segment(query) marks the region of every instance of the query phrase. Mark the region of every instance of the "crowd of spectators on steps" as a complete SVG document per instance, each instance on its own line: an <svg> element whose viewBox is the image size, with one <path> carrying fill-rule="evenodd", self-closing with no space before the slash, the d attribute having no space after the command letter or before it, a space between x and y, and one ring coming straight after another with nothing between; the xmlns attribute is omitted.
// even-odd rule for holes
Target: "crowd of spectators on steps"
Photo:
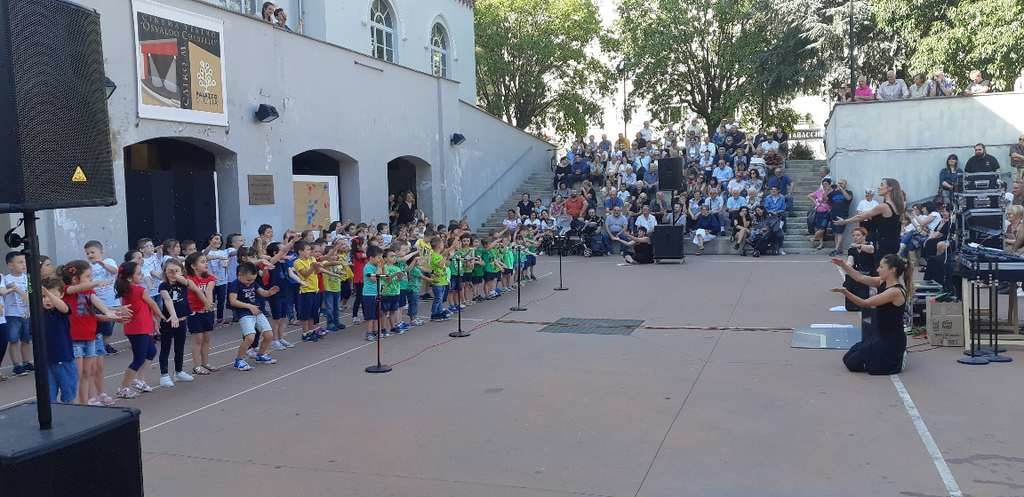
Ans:
<svg viewBox="0 0 1024 497"><path fill-rule="evenodd" d="M709 133L695 117L686 124L665 126L656 133L647 121L631 140L621 133L614 142L604 133L599 141L594 135L576 140L554 166L552 179L553 195L552 199L531 199L524 194L517 212L508 214L526 220L535 215L542 228L562 235L578 227L589 228L606 252L635 252L635 238L643 231L645 237L664 224L683 226L700 255L705 243L721 236L731 237L735 251L743 252L743 245L749 238L772 237L773 251L783 255L781 228L787 211L792 210L791 180L785 173L785 161L790 146L789 133L777 128L748 131L735 122L725 120ZM682 189L672 190L662 183L659 160L678 157L683 163ZM779 217L778 229L768 235L755 228L771 217Z"/></svg>

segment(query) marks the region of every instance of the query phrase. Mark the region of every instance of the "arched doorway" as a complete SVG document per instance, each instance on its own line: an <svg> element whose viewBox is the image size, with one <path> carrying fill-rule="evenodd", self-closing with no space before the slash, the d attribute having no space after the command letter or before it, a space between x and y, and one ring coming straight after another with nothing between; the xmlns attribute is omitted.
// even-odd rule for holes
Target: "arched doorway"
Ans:
<svg viewBox="0 0 1024 497"><path fill-rule="evenodd" d="M219 216L216 173L218 164L235 161L235 153L211 143L173 138L155 138L124 147L125 186L128 241L131 248L139 238L147 237L159 241L164 239L195 240L201 249L206 237L219 230Z"/></svg>
<svg viewBox="0 0 1024 497"><path fill-rule="evenodd" d="M326 227L333 220L349 219L356 220L360 218L357 162L351 157L339 151L324 149L317 149L303 152L292 157L292 165L295 219L293 228L301 230Z"/></svg>
<svg viewBox="0 0 1024 497"><path fill-rule="evenodd" d="M390 161L387 166L388 180L388 194L400 197L410 190L416 194L417 207L433 220L431 176L430 164L420 158L413 156L403 156Z"/></svg>

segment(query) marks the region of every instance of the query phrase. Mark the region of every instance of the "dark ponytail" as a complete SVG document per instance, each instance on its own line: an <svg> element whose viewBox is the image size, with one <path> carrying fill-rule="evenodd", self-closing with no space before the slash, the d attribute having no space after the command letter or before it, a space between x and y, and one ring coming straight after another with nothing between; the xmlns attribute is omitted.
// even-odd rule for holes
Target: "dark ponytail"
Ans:
<svg viewBox="0 0 1024 497"><path fill-rule="evenodd" d="M913 294L913 268L909 261L896 254L888 254L881 260L888 266L896 270L897 277L902 277L907 297Z"/></svg>
<svg viewBox="0 0 1024 497"><path fill-rule="evenodd" d="M123 263L119 268L114 285L117 298L123 298L129 295L131 291L132 282L131 280L139 264L131 261Z"/></svg>

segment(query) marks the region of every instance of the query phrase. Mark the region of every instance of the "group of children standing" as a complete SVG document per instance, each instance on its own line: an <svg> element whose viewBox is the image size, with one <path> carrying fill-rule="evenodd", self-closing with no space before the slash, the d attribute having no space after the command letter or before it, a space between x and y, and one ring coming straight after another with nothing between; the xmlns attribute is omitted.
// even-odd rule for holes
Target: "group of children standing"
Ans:
<svg viewBox="0 0 1024 497"><path fill-rule="evenodd" d="M47 257L41 257L40 272L52 400L93 405L112 405L115 399L104 391L104 356L118 352L110 342L116 324L120 323L131 350L132 360L124 372L116 396L127 400L153 390L144 377L151 362L159 358L160 387L170 387L219 370L210 363L210 331L237 321L241 337L232 368L241 371L252 370L251 364L276 364L271 352L295 347L285 339L287 324L301 323L302 341L317 341L328 334L345 328L340 315L352 301L352 324L366 323L365 339L373 341L425 324L418 316L420 299L432 299L430 321L445 321L460 308L494 298L511 289L516 268L523 279L532 279L539 241L529 226L480 238L459 225L428 227L405 226L393 237L387 225L335 224L325 233L285 231L283 241L275 242L272 227L263 224L250 247L241 234L211 235L202 251L191 241L166 240L157 247L151 239L140 239L121 264L105 256L102 243L90 240L84 247L85 260L73 260L56 268ZM0 328L5 336L0 362L6 348L11 354L15 376L33 372L28 304L29 284L24 254L13 252L6 255L8 274L0 277ZM186 336L190 336L193 369L184 371Z"/></svg>

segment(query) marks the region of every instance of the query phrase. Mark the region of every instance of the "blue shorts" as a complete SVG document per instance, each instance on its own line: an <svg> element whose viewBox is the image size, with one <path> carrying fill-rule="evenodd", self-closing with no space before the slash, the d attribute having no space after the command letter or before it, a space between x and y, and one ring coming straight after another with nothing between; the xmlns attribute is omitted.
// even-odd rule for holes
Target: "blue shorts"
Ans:
<svg viewBox="0 0 1024 497"><path fill-rule="evenodd" d="M536 265L537 259L535 255L527 255L526 260L526 267L532 267Z"/></svg>
<svg viewBox="0 0 1024 497"><path fill-rule="evenodd" d="M457 276L452 276L450 280L450 284L449 286L455 291L459 291L461 288L461 278Z"/></svg>
<svg viewBox="0 0 1024 497"><path fill-rule="evenodd" d="M305 293L300 293L297 305L297 318L301 321L314 321L318 320L320 304L319 294L315 292L309 292Z"/></svg>
<svg viewBox="0 0 1024 497"><path fill-rule="evenodd" d="M76 358L87 358L100 357L105 355L105 345L103 341L103 335L97 332L95 340L79 341L73 341L72 344L73 356Z"/></svg>
<svg viewBox="0 0 1024 497"><path fill-rule="evenodd" d="M378 319L377 312L377 296L373 295L364 295L362 298L362 311L365 320L370 321Z"/></svg>
<svg viewBox="0 0 1024 497"><path fill-rule="evenodd" d="M114 326L114 322L108 321L97 321L96 332L100 334L105 337L109 337L113 335Z"/></svg>
<svg viewBox="0 0 1024 497"><path fill-rule="evenodd" d="M269 306L270 310L271 318L275 320L284 319L288 317L289 300L286 292L279 292L268 299Z"/></svg>
<svg viewBox="0 0 1024 497"><path fill-rule="evenodd" d="M214 329L215 321L215 311L208 311L210 312L194 313L187 318L188 331L192 334L197 334L209 332Z"/></svg>
<svg viewBox="0 0 1024 497"><path fill-rule="evenodd" d="M483 277L485 281L491 281L496 280L500 273L490 272L489 272L485 272L484 276Z"/></svg>
<svg viewBox="0 0 1024 497"><path fill-rule="evenodd" d="M7 335L6 339L10 343L24 342L25 343L31 343L31 332L28 319L22 317L8 316L6 325Z"/></svg>
<svg viewBox="0 0 1024 497"><path fill-rule="evenodd" d="M396 311L401 307L399 302L400 300L400 295L395 295L391 296L381 296L381 308L383 312L392 312Z"/></svg>

